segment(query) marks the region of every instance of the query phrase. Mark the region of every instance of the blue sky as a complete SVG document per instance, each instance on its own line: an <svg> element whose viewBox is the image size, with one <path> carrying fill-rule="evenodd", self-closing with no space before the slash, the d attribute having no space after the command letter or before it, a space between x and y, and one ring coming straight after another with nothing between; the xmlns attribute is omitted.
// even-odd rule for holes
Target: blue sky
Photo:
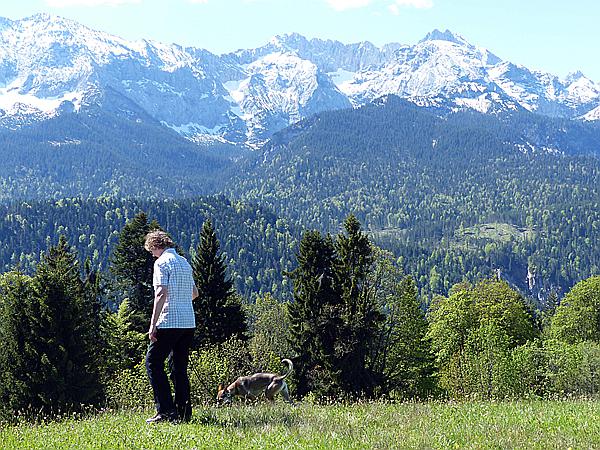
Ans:
<svg viewBox="0 0 600 450"><path fill-rule="evenodd" d="M379 46L389 42L413 44L434 28L450 30L463 36L473 44L485 47L503 59L562 76L578 69L595 81L600 83L600 1L596 0L267 0L13 0L1 2L0 16L17 19L41 12L47 12L76 20L88 26L132 40L144 38L204 48L218 54L263 45L274 35L297 32L309 38L335 39L348 43L368 40Z"/></svg>

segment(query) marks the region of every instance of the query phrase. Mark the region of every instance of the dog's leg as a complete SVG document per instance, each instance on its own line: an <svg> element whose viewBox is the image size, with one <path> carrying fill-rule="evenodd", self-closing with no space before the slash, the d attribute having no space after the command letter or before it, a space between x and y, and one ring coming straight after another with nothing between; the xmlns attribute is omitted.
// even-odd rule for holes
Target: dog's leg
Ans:
<svg viewBox="0 0 600 450"><path fill-rule="evenodd" d="M286 402L291 404L292 403L287 386L281 391L283 397Z"/></svg>
<svg viewBox="0 0 600 450"><path fill-rule="evenodd" d="M247 405L255 401L256 397L253 393L246 389L244 389L237 395L243 399L245 404Z"/></svg>
<svg viewBox="0 0 600 450"><path fill-rule="evenodd" d="M293 402L290 397L288 387L284 380L283 385L281 390L281 394L285 401L291 404L293 404Z"/></svg>
<svg viewBox="0 0 600 450"><path fill-rule="evenodd" d="M274 399L277 394L281 391L282 387L285 383L286 382L278 381L272 381L269 385L265 390L265 396L269 401L274 402Z"/></svg>

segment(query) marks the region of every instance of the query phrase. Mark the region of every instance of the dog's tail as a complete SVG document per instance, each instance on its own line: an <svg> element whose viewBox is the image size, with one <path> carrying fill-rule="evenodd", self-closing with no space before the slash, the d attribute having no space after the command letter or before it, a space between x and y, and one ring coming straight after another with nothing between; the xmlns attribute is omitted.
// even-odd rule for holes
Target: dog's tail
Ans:
<svg viewBox="0 0 600 450"><path fill-rule="evenodd" d="M290 375L293 370L293 365L292 361L286 358L287 359L282 359L282 363L285 363L288 367L288 372L284 375L278 376L277 379L282 380L288 376L289 375Z"/></svg>

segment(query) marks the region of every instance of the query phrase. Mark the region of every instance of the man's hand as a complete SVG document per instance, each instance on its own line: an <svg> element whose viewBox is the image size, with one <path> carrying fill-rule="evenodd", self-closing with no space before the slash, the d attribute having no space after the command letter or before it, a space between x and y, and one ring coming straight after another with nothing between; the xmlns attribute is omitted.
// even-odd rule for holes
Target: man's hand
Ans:
<svg viewBox="0 0 600 450"><path fill-rule="evenodd" d="M155 343L157 340L157 329L156 324L161 313L167 297L168 293L167 286L160 285L155 288L155 294L152 317L151 316L150 327L148 333L150 341Z"/></svg>
<svg viewBox="0 0 600 450"><path fill-rule="evenodd" d="M149 338L151 342L156 342L157 340L156 333L157 335L157 328L155 325L151 325L148 334Z"/></svg>

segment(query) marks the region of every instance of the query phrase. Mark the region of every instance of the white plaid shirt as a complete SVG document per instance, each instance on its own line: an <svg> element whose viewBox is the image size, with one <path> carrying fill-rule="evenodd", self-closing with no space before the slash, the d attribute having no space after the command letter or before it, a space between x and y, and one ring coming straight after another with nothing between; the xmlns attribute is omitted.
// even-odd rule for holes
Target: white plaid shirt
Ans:
<svg viewBox="0 0 600 450"><path fill-rule="evenodd" d="M157 328L195 328L195 320L192 300L193 290L195 285L192 274L192 268L185 258L177 254L174 248L167 248L154 263L153 282L155 290L160 286L167 286L167 297L157 322Z"/></svg>

